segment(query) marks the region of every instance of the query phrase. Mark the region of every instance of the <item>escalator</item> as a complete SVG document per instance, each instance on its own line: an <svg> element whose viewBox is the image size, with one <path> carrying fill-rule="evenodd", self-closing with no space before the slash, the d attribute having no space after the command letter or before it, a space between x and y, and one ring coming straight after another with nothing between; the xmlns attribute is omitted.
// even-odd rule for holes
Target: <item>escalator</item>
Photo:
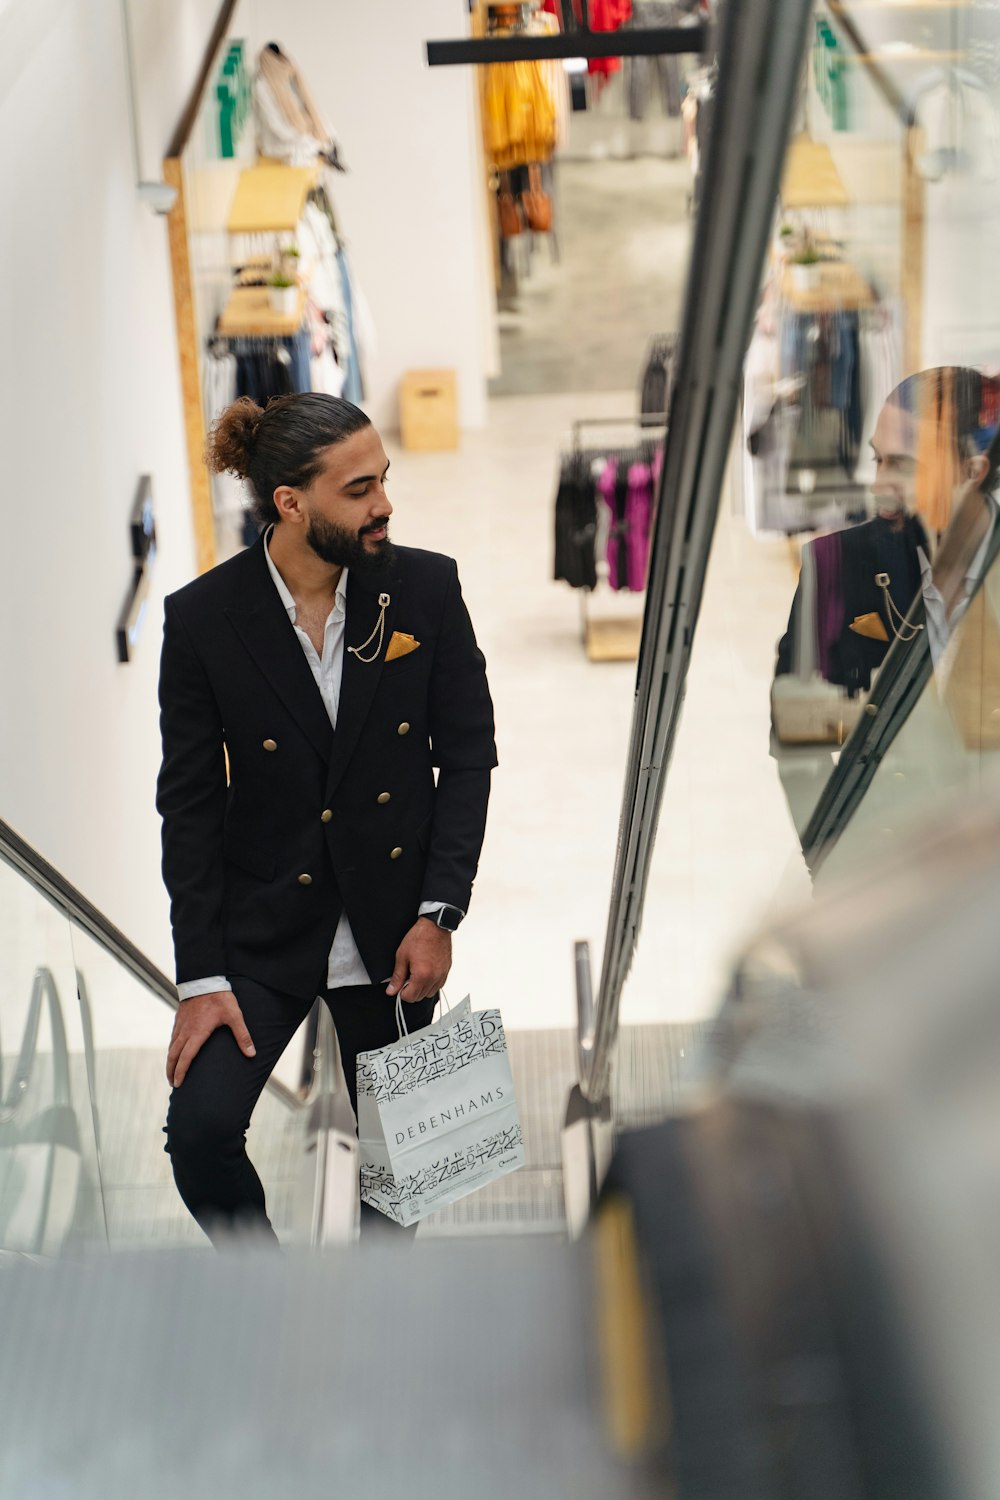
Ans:
<svg viewBox="0 0 1000 1500"><path fill-rule="evenodd" d="M174 985L10 828L0 824L0 922L4 928L0 972L0 1250L1 1254L50 1257L106 1250L203 1246L203 1237L177 1197L161 1134L168 1093L164 1072L165 1047L177 1001ZM350 1135L339 1130L333 1033L322 1024L306 1097L273 1079L262 1097L250 1131L251 1147L269 1181L271 1213L284 1242L306 1246L320 1244L333 1233L354 1159Z"/></svg>

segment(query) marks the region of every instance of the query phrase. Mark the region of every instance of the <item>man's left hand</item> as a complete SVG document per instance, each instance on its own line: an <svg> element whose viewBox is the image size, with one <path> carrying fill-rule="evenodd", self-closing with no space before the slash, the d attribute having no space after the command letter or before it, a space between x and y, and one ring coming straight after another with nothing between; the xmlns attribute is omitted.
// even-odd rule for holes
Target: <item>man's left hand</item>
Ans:
<svg viewBox="0 0 1000 1500"><path fill-rule="evenodd" d="M421 917L408 932L397 950L395 966L386 991L388 996L395 997L398 993L405 1002L414 1003L436 994L446 982L452 964L451 933L438 927L434 921Z"/></svg>

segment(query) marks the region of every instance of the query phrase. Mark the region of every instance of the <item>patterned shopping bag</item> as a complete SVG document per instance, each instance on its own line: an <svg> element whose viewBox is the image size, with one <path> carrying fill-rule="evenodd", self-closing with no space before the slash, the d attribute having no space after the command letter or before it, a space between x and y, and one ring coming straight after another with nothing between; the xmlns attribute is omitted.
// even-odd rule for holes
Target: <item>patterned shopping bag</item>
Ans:
<svg viewBox="0 0 1000 1500"><path fill-rule="evenodd" d="M524 1164L524 1148L504 1030L499 1010L472 1011L469 997L434 1023L384 1048L360 1054L357 1060L358 1108L362 1199L402 1225L409 1225ZM396 1005L402 1031L406 1008Z"/></svg>

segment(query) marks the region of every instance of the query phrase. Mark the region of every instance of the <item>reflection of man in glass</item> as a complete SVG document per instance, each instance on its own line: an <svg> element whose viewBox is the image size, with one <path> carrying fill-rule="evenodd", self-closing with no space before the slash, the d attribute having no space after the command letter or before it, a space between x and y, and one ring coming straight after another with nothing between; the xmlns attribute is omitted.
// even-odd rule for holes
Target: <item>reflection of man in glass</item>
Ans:
<svg viewBox="0 0 1000 1500"><path fill-rule="evenodd" d="M812 540L802 550L802 569L786 634L779 643L772 703L774 726L773 750L795 825L803 833L832 770L828 747L845 743L861 716L865 697L895 642L898 650L932 651L935 662L966 609L986 563L996 506L990 497L992 466L987 454L1000 412L1000 384L970 369L946 367L911 376L893 391L880 413L872 438L877 474L872 488L877 514L867 523Z"/></svg>
<svg viewBox="0 0 1000 1500"><path fill-rule="evenodd" d="M996 779L1000 763L1000 725L1000 527L997 523L998 420L1000 416L1000 384L967 371L932 371L901 388L918 399L902 405L915 441L914 498L935 543L930 553L920 552L921 586L874 682L866 716L848 743L802 831L803 850L812 873L837 878L879 852L908 822L919 821L951 795L974 790L981 797L988 776Z"/></svg>
<svg viewBox="0 0 1000 1500"><path fill-rule="evenodd" d="M872 489L878 512L862 525L816 538L803 548L802 571L787 630L778 647L776 676L794 673L805 680L817 676L853 696L867 691L893 640L912 634L904 619L915 596L923 591L928 611L927 627L935 641L958 620L972 589L968 579L954 570L960 557L972 564L971 539L984 546L992 513L980 502L968 501L960 536L953 526L936 556L933 545L950 526L955 499L964 485L978 496L989 466L985 453L996 427L1000 394L998 383L970 369L946 367L913 375L894 390L880 413L872 438L877 473Z"/></svg>

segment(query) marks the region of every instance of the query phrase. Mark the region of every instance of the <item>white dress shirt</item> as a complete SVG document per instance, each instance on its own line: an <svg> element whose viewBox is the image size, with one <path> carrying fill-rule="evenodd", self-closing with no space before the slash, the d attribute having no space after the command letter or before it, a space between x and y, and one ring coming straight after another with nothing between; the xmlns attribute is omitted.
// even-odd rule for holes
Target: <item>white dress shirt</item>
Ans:
<svg viewBox="0 0 1000 1500"><path fill-rule="evenodd" d="M932 565L922 548L918 546L917 555L921 573L921 586L925 609L926 626L933 664L936 669L941 665L957 627L966 612L979 584L997 520L997 505L996 496L988 496L992 514L988 530L966 570L964 596L956 602L950 618L947 614L944 598L934 581Z"/></svg>
<svg viewBox="0 0 1000 1500"><path fill-rule="evenodd" d="M308 662L334 730L336 730L343 670L348 569L342 570L333 606L325 623L322 657L318 654L307 633L296 624L297 611L294 599L270 556L268 544L272 528L265 537L264 549L267 566ZM356 945L346 911L342 911L328 959L327 989L372 983ZM178 984L178 994L182 1001L200 995L227 990L231 987L226 976L217 975ZM443 902L422 902L419 909L419 915L434 915L440 910ZM378 983L390 976L378 976Z"/></svg>

